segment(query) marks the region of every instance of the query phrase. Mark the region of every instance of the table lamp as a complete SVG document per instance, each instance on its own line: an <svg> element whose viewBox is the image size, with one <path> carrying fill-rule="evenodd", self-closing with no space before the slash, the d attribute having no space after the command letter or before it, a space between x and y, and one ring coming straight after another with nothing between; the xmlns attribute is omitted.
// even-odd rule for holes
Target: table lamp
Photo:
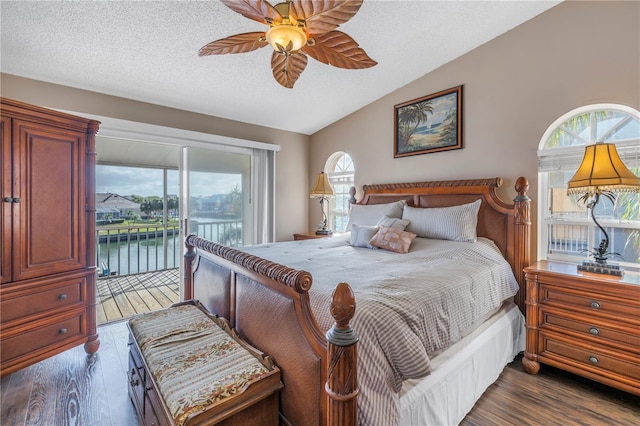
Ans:
<svg viewBox="0 0 640 426"><path fill-rule="evenodd" d="M577 267L579 271L599 273L619 276L623 276L623 270L619 265L606 262L610 255L620 255L608 251L609 237L606 231L597 221L594 212L601 196L608 198L611 202L615 202L616 194L622 192L640 192L640 179L624 165L617 152L615 144L599 142L592 145L586 146L584 157L575 175L568 181L567 195L581 195L579 200L585 202L594 222L604 235L604 239L593 251L585 250L594 256L594 261L585 261Z"/></svg>
<svg viewBox="0 0 640 426"><path fill-rule="evenodd" d="M331 230L327 229L327 216L324 209L324 201L334 196L334 192L332 188L327 175L323 172L320 172L317 177L315 183L310 192L310 198L320 198L320 204L323 217L323 220L316 231L316 235L328 235L333 234Z"/></svg>

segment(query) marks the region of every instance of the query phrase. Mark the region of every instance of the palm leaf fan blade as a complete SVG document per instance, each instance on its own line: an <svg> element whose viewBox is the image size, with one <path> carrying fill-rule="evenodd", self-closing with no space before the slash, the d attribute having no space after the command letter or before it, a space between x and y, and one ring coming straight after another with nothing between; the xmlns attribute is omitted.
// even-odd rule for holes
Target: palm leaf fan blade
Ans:
<svg viewBox="0 0 640 426"><path fill-rule="evenodd" d="M276 23L282 22L282 17L278 11L269 3L265 0L219 0L224 4L231 9L245 17L264 24L270 24L269 20Z"/></svg>
<svg viewBox="0 0 640 426"><path fill-rule="evenodd" d="M307 32L311 35L314 36L334 30L340 25L351 19L359 10L364 0L328 0L324 1L318 0L314 1L304 0L293 0L290 4L290 16L296 17L296 20L305 20Z"/></svg>
<svg viewBox="0 0 640 426"><path fill-rule="evenodd" d="M264 38L265 32L252 32L248 33L239 34L211 42L204 46L199 51L199 56L230 54L243 53L253 51L268 45L268 43Z"/></svg>
<svg viewBox="0 0 640 426"><path fill-rule="evenodd" d="M316 42L314 46L305 46L302 50L314 59L326 64L345 69L363 69L375 66L377 62L370 58L362 48L348 35L339 31L333 31L316 37Z"/></svg>
<svg viewBox="0 0 640 426"><path fill-rule="evenodd" d="M299 77L306 67L308 59L303 53L296 53L288 55L283 55L274 51L272 54L271 64L273 75L276 81L284 87L288 88L292 88Z"/></svg>

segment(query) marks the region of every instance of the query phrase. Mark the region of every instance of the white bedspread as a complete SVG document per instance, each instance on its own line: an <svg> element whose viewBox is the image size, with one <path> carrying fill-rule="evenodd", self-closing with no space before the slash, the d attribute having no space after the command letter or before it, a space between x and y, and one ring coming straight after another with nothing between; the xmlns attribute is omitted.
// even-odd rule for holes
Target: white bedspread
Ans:
<svg viewBox="0 0 640 426"><path fill-rule="evenodd" d="M321 328L327 330L334 324L328 308L332 291L339 282L347 282L354 290L356 301L356 313L351 323L361 338L358 344L358 380L360 391L358 398L358 422L363 425L393 425L399 422L399 394L404 379L425 377L430 371L429 354L447 347L461 339L463 332L478 320L499 307L503 300L513 296L519 289L510 267L492 241L482 238L474 243L415 238L408 254L399 254L380 249L376 250L352 247L347 234L324 239L296 241L247 247L242 250L296 269L306 270L312 274L313 284L310 293L312 308Z"/></svg>

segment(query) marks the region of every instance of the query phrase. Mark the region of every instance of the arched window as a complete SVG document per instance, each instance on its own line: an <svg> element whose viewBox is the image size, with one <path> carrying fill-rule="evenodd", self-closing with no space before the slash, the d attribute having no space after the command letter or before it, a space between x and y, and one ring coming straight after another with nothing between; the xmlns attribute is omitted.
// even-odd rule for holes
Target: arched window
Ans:
<svg viewBox="0 0 640 426"><path fill-rule="evenodd" d="M587 259L603 237L602 233L593 222L584 203L579 201L579 197L566 195L567 183L573 176L582 160L586 146L598 142L614 143L623 162L635 175L640 176L640 113L634 109L619 105L601 104L581 107L564 115L551 125L541 140L538 153L539 161L539 243L538 258L577 262ZM640 193L620 193L613 203L603 197L593 213L610 236L609 251L620 254L609 259L632 269L640 267Z"/></svg>
<svg viewBox="0 0 640 426"><path fill-rule="evenodd" d="M349 190L354 184L355 168L352 160L350 156L343 152L336 152L328 158L325 168L325 172L328 176L335 194L334 198L329 201L328 224L329 228L337 232L347 232L346 226L348 222L349 206Z"/></svg>

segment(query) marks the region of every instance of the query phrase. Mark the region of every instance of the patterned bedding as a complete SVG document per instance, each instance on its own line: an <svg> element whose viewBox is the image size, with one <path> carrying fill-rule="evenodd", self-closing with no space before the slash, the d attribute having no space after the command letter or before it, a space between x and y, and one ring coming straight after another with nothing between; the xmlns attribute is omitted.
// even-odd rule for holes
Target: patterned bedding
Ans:
<svg viewBox="0 0 640 426"><path fill-rule="evenodd" d="M269 374L269 370L199 309L192 305L182 305L132 317L129 325L165 402L177 426L181 426L192 416L196 415L231 396L241 393L248 384Z"/></svg>
<svg viewBox="0 0 640 426"><path fill-rule="evenodd" d="M510 267L492 241L480 237L475 243L416 238L412 244L408 254L400 254L378 249L351 247L348 234L331 238L267 244L241 248L247 252L298 269L306 270L312 274L313 280L310 296L313 311L322 329L327 330L334 324L328 309L332 292L338 282L347 282L353 289L356 300L356 313L351 324L360 336L358 347L358 379L360 390L358 398L358 422L364 425L393 425L398 423L399 409L399 393L403 380L421 378L430 373L430 355L457 342L472 325L499 307L503 301L515 295L519 288Z"/></svg>

